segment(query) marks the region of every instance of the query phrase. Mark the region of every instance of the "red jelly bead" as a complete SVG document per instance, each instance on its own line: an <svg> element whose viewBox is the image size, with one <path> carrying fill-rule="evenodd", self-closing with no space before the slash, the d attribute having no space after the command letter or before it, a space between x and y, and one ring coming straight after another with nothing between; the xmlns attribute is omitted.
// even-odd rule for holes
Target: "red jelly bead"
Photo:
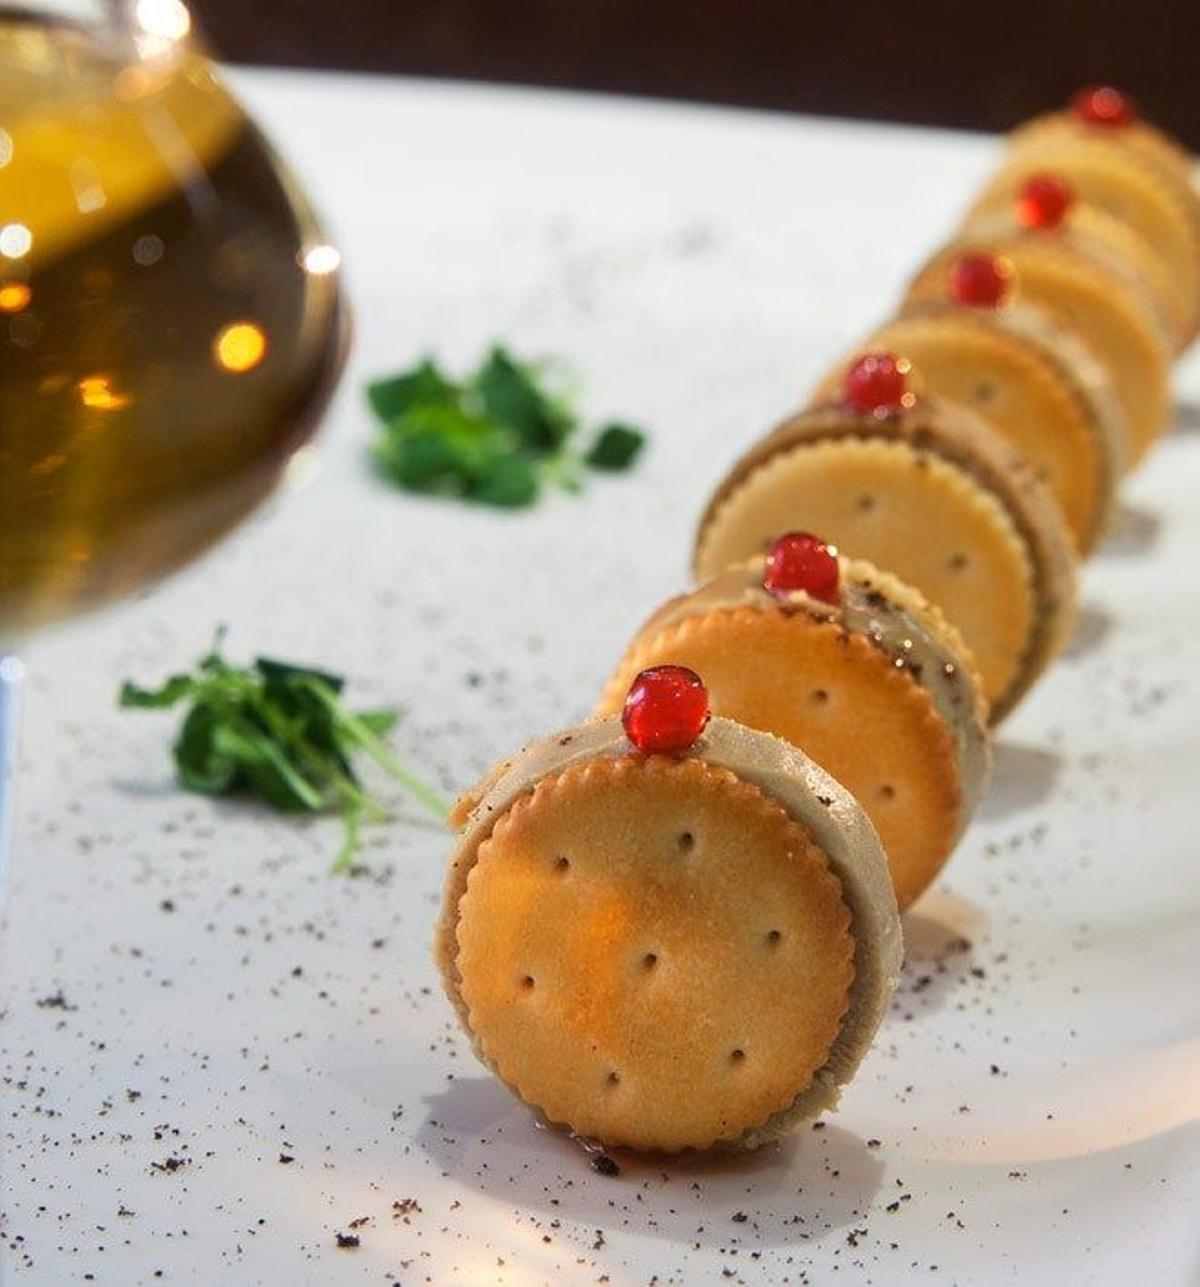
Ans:
<svg viewBox="0 0 1200 1287"><path fill-rule="evenodd" d="M1073 99L1073 110L1079 119L1090 125L1119 128L1130 124L1137 119L1137 109L1133 99L1114 87L1102 85L1095 85L1082 88Z"/></svg>
<svg viewBox="0 0 1200 1287"><path fill-rule="evenodd" d="M879 415L897 411L912 404L912 398L907 392L907 376L910 366L907 361L885 352L870 352L860 356L851 364L844 378L843 389L846 400L857 412Z"/></svg>
<svg viewBox="0 0 1200 1287"><path fill-rule="evenodd" d="M955 260L950 269L948 282L950 295L957 303L978 307L996 307L1001 304L1008 290L1010 272L1003 261L994 255L977 253L964 255Z"/></svg>
<svg viewBox="0 0 1200 1287"><path fill-rule="evenodd" d="M638 750L646 754L671 754L686 751L703 732L710 715L707 689L699 676L688 667L667 664L644 670L633 681L623 708L622 721L627 737Z"/></svg>
<svg viewBox="0 0 1200 1287"><path fill-rule="evenodd" d="M839 595L839 566L835 549L810 533L790 532L778 538L769 550L763 580L764 588L781 599L796 591L804 591L813 597L829 603L837 602Z"/></svg>
<svg viewBox="0 0 1200 1287"><path fill-rule="evenodd" d="M1067 182L1056 175L1048 173L1038 173L1030 176L1021 187L1016 197L1016 215L1018 222L1027 228L1047 230L1060 227L1074 201L1074 192Z"/></svg>

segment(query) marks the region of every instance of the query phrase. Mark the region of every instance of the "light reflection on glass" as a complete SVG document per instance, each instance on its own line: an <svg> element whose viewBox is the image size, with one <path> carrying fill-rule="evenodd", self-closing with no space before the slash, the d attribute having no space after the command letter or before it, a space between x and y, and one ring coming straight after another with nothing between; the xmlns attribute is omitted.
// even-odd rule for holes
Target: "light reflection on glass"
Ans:
<svg viewBox="0 0 1200 1287"><path fill-rule="evenodd" d="M14 222L0 227L0 254L10 259L19 259L25 256L32 247L33 239L30 229L22 223Z"/></svg>
<svg viewBox="0 0 1200 1287"><path fill-rule="evenodd" d="M136 8L136 21L146 35L169 41L182 40L190 31L191 21L187 8L178 0L138 0Z"/></svg>
<svg viewBox="0 0 1200 1287"><path fill-rule="evenodd" d="M71 182L75 195L76 207L81 214L91 213L104 207L106 199L99 172L93 162L85 157L77 157L72 163L70 173Z"/></svg>
<svg viewBox="0 0 1200 1287"><path fill-rule="evenodd" d="M293 490L306 486L319 472L320 464L320 455L317 449L310 445L301 448L293 455L284 472L284 485Z"/></svg>
<svg viewBox="0 0 1200 1287"><path fill-rule="evenodd" d="M259 365L266 353L267 347L266 335L260 327L251 322L236 322L228 325L218 332L213 345L214 356L218 365L223 369L234 374L244 373Z"/></svg>
<svg viewBox="0 0 1200 1287"><path fill-rule="evenodd" d="M309 248L305 253L302 261L304 269L309 273L315 275L325 275L336 271L341 264L341 256L339 252L333 245L321 244Z"/></svg>
<svg viewBox="0 0 1200 1287"><path fill-rule="evenodd" d="M77 385L81 401L87 407L104 411L116 410L129 405L130 398L113 390L110 377L105 375L93 375L80 380Z"/></svg>
<svg viewBox="0 0 1200 1287"><path fill-rule="evenodd" d="M154 234L142 234L134 243L132 250L132 257L139 266L146 267L151 266L161 260L165 249L162 239Z"/></svg>
<svg viewBox="0 0 1200 1287"><path fill-rule="evenodd" d="M28 285L18 282L11 282L0 286L0 313L11 314L18 313L27 307L32 297L32 292Z"/></svg>

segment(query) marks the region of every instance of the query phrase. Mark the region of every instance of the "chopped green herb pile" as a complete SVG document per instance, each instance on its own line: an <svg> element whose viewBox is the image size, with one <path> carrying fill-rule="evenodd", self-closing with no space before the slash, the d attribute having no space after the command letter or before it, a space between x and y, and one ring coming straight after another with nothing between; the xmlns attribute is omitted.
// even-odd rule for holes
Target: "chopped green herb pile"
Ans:
<svg viewBox="0 0 1200 1287"><path fill-rule="evenodd" d="M383 428L373 450L383 475L405 490L446 496L494 506L518 508L534 504L546 484L554 483L568 490L580 490L580 466L611 472L629 470L643 447L646 436L633 426L613 423L601 427L581 455L572 445L580 424L566 397L547 388L545 367L517 361L505 348L496 345L466 382L452 381L429 357L407 372L369 384L366 395Z"/></svg>
<svg viewBox="0 0 1200 1287"><path fill-rule="evenodd" d="M194 673L174 675L158 688L146 689L126 680L118 702L124 708L162 709L190 703L173 750L178 779L185 789L206 795L254 795L281 812L341 812L346 836L332 868L336 873L347 869L356 853L361 822L386 820L387 811L360 786L351 758L357 751L366 754L441 820L448 806L395 760L382 739L395 723L398 715L389 709L350 714L339 701L344 682L338 675L259 657L250 670L230 665L220 653L221 634L213 650L199 662Z"/></svg>

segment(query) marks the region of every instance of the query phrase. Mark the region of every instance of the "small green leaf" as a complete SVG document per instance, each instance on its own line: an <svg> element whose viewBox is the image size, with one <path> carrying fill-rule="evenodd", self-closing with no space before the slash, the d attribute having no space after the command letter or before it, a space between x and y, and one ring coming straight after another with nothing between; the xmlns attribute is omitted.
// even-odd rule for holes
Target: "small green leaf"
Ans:
<svg viewBox="0 0 1200 1287"><path fill-rule="evenodd" d="M570 411L548 395L539 387L532 368L515 361L503 347L495 346L474 379L473 386L488 418L513 428L525 445L537 452L551 451L559 447L575 428L575 420Z"/></svg>
<svg viewBox="0 0 1200 1287"><path fill-rule="evenodd" d="M469 499L484 504L506 508L520 508L530 505L537 499L540 484L537 470L533 461L523 455L514 453L496 458L485 476L472 487L468 494Z"/></svg>
<svg viewBox="0 0 1200 1287"><path fill-rule="evenodd" d="M165 707L188 697L191 702L173 749L178 780L185 789L209 795L247 794L281 811L341 812L347 832L335 866L341 870L352 860L361 823L386 819L386 810L357 784L352 756L363 750L409 793L443 820L447 811L446 803L394 759L381 738L396 722L395 712L379 709L355 716L341 705L342 677L331 672L261 657L250 670L232 665L220 654L220 636L215 649L199 661L195 675L175 675L158 689L147 689L127 681L120 690L120 705L146 708Z"/></svg>
<svg viewBox="0 0 1200 1287"><path fill-rule="evenodd" d="M179 780L187 789L203 794L218 795L227 793L233 786L237 774L238 760L226 748L218 747L216 735L224 716L212 705L202 704L193 707L186 717L174 748L174 756Z"/></svg>
<svg viewBox="0 0 1200 1287"><path fill-rule="evenodd" d="M625 471L633 465L645 445L645 436L643 432L629 425L613 422L603 428L584 457L585 463L594 469L613 472Z"/></svg>
<svg viewBox="0 0 1200 1287"><path fill-rule="evenodd" d="M376 456L382 470L394 483L409 491L453 496L462 495L469 487L471 478L452 442L432 430L410 436L386 435L377 446Z"/></svg>
<svg viewBox="0 0 1200 1287"><path fill-rule="evenodd" d="M385 735L396 725L400 717L396 710L382 710L362 712L358 714L357 718L366 729L377 737Z"/></svg>
<svg viewBox="0 0 1200 1287"><path fill-rule="evenodd" d="M331 874L344 874L350 869L354 856L358 849L361 813L357 807L350 805L343 809L344 840L331 868Z"/></svg>
<svg viewBox="0 0 1200 1287"><path fill-rule="evenodd" d="M329 802L325 796L305 779L296 766L290 762L285 751L266 734L248 725L225 722L218 725L212 735L215 752L234 760L237 770L236 785L259 796L281 811L321 811Z"/></svg>
<svg viewBox="0 0 1200 1287"><path fill-rule="evenodd" d="M488 475L496 459L513 451L519 441L514 432L487 419L452 406L415 408L386 427L376 450L380 466L394 482L411 491L457 496L467 493L475 482Z"/></svg>
<svg viewBox="0 0 1200 1287"><path fill-rule="evenodd" d="M464 384L455 384L429 359L391 379L370 384L367 396L383 423L371 450L381 475L402 489L507 508L520 508L534 503L546 485L573 492L582 491L581 466L614 471L628 469L641 449L645 437L630 425L607 425L583 459L569 444L579 425L567 397L549 387L548 363L519 362L505 347L494 345L472 377ZM562 372L553 381L562 388Z"/></svg>
<svg viewBox="0 0 1200 1287"><path fill-rule="evenodd" d="M412 370L394 377L373 382L367 385L368 400L379 419L386 423L398 418L416 406L451 405L458 399L459 387L446 378L434 362L427 358Z"/></svg>
<svg viewBox="0 0 1200 1287"><path fill-rule="evenodd" d="M143 688L129 681L125 681L121 688L118 701L119 706L123 708L168 708L174 705L184 697L192 694L196 686L194 679L190 675L178 674L171 677L157 689Z"/></svg>
<svg viewBox="0 0 1200 1287"><path fill-rule="evenodd" d="M344 677L332 673L264 657L257 657L254 663L255 669L267 682L281 682L296 679L310 680L320 682L336 693L340 693L344 686Z"/></svg>

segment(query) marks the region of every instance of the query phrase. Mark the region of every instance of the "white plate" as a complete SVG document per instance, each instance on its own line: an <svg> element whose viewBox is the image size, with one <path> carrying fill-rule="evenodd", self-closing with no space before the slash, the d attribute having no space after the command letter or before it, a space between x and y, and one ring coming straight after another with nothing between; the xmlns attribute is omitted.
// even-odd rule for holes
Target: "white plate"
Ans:
<svg viewBox="0 0 1200 1287"><path fill-rule="evenodd" d="M238 83L323 202L347 252L359 343L324 442L324 470L202 565L145 600L42 641L31 659L19 833L3 977L3 1261L13 1280L207 1283L780 1281L1196 1283L1200 1278L1200 953L1196 792L1200 590L1200 435L1176 432L1129 487L1118 531L1086 573L1081 641L1002 732L995 785L944 881L907 919L911 963L878 1045L829 1125L739 1163L629 1167L619 1180L598 1176L568 1143L542 1132L475 1065L436 986L427 951L447 840L413 815L368 836L373 879L326 878L338 831L178 794L166 758L172 717L114 711L120 678L153 679L195 658L224 619L233 655L269 652L346 670L355 700L403 704L398 751L449 790L525 739L582 715L638 619L682 582L691 528L706 491L735 452L798 400L828 361L886 310L901 281L972 193L996 146L976 138L690 109L401 83L252 73ZM588 413L639 418L654 429L653 452L638 471L515 517L402 498L367 476L361 382L429 349L464 365L493 337L568 357L585 376ZM334 1245L363 1216L357 1250Z"/></svg>

